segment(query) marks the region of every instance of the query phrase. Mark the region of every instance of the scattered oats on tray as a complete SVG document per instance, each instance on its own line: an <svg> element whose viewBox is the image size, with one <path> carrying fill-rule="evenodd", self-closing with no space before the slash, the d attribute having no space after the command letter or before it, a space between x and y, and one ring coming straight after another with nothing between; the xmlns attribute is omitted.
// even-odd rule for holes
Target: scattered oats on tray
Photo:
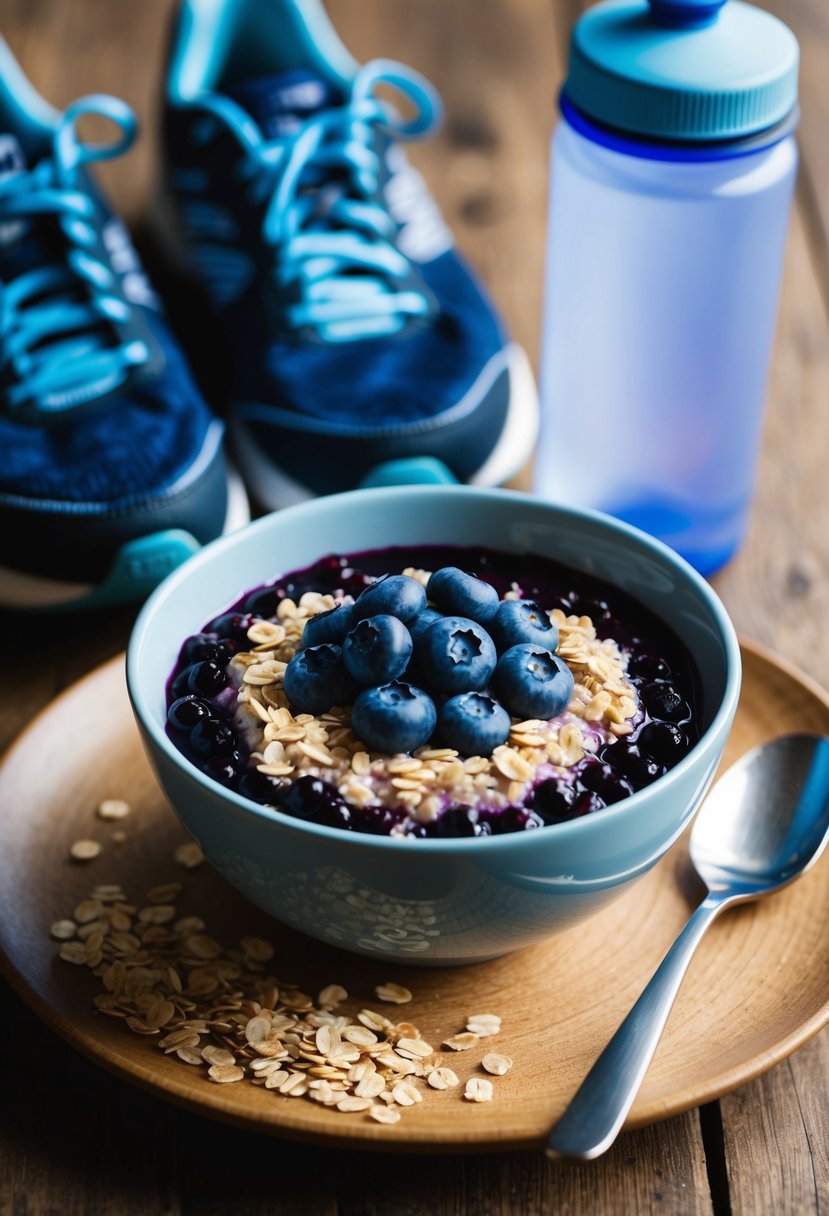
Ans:
<svg viewBox="0 0 829 1216"><path fill-rule="evenodd" d="M395 1021L376 1010L364 1008L353 1014L341 1011L349 992L337 981L322 986L316 999L266 971L274 956L274 946L259 937L246 936L231 950L210 935L201 916L180 914L177 904L183 890L181 882L166 882L150 887L143 906L133 904L119 883L97 883L69 914L54 921L49 929L62 961L91 970L102 984L93 1001L100 1014L120 1019L130 1032L154 1040L158 1049L202 1073L209 1084L237 1084L244 1082L288 1098L310 1100L344 1114L358 1114L389 1126L399 1121L403 1109L420 1105L431 1090L453 1089L464 1082L463 1098L473 1103L492 1100L492 1082L475 1075L462 1082L412 1021ZM466 1019L467 1030L444 1040L442 1049L466 1051L500 1030L501 1020L494 1014L475 1014ZM375 996L388 1005L410 1004L414 994L401 984L387 982L376 985ZM175 860L189 869L204 860L199 847L192 841L175 849ZM503 1075L513 1063L508 1057L489 1052L478 1064L491 1075ZM69 849L76 860L89 860L101 851L99 842L78 840Z"/></svg>
<svg viewBox="0 0 829 1216"><path fill-rule="evenodd" d="M489 1053L481 1060L481 1065L485 1071L493 1075L501 1076L506 1074L512 1066L513 1062L511 1058L497 1053Z"/></svg>
<svg viewBox="0 0 829 1216"><path fill-rule="evenodd" d="M403 986L393 983L379 984L375 989L375 994L379 1000L389 1003L398 1004L408 1003L413 999L413 995L409 989Z"/></svg>
<svg viewBox="0 0 829 1216"><path fill-rule="evenodd" d="M198 845L194 842L188 842L177 847L174 851L174 860L180 865L187 869L196 868L204 862L204 855Z"/></svg>
<svg viewBox="0 0 829 1216"><path fill-rule="evenodd" d="M79 839L72 843L69 850L72 859L78 861L89 861L97 857L101 852L101 846L99 842L89 839Z"/></svg>
<svg viewBox="0 0 829 1216"><path fill-rule="evenodd" d="M467 1081L465 1091L463 1096L466 1100L476 1102L487 1102L492 1100L493 1096L493 1087L492 1082L486 1079L473 1077Z"/></svg>
<svg viewBox="0 0 829 1216"><path fill-rule="evenodd" d="M456 1052L468 1050L478 1045L479 1040L479 1036L473 1032L461 1032L444 1040L442 1046Z"/></svg>
<svg viewBox="0 0 829 1216"><path fill-rule="evenodd" d="M98 817L104 820L115 821L125 819L130 812L130 805L125 800L112 798L102 800L97 809L97 813Z"/></svg>
<svg viewBox="0 0 829 1216"><path fill-rule="evenodd" d="M501 1028L501 1017L491 1014L476 1014L469 1017L466 1026L467 1031L479 1037L484 1037L499 1033Z"/></svg>

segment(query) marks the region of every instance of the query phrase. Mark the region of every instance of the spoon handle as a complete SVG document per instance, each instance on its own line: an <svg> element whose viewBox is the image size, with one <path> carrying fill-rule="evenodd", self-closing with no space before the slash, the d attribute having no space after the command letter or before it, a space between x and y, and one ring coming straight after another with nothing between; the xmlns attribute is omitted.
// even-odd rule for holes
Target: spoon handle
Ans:
<svg viewBox="0 0 829 1216"><path fill-rule="evenodd" d="M547 1155L591 1159L603 1153L614 1141L634 1100L657 1046L678 991L696 947L710 924L724 905L723 899L709 894L693 913L635 1004L589 1072L564 1114L551 1130L547 1144Z"/></svg>

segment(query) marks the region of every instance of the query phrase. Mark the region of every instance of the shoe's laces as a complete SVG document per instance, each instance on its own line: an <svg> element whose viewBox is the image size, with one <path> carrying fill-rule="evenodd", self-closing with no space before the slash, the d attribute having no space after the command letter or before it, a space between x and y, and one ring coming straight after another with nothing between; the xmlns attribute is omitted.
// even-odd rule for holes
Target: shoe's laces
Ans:
<svg viewBox="0 0 829 1216"><path fill-rule="evenodd" d="M0 380L10 380L2 393L10 410L29 405L50 413L66 409L110 389L122 381L128 369L145 363L150 355L143 341L122 342L115 325L130 319L129 305L112 290L115 280L110 268L89 250L97 245L97 234L92 222L96 209L77 174L82 165L115 157L128 148L135 136L135 119L129 107L115 98L97 95L80 99L68 107L55 130L51 154L30 170L23 170L0 181L0 222L23 228L45 216L56 217L67 245L63 262L25 270L0 287ZM77 119L86 114L104 115L120 128L119 137L109 144L83 145L76 132Z"/></svg>
<svg viewBox="0 0 829 1216"><path fill-rule="evenodd" d="M378 60L366 64L356 75L344 104L308 118L291 137L252 145L239 171L258 202L267 201L262 229L265 242L277 251L278 285L295 301L286 307L287 322L294 328L309 328L326 341L337 341L394 333L411 319L430 313L429 299L413 283L412 265L395 246L396 225L378 196L380 162L374 139L379 127L405 140L425 134L433 127L440 114L439 96L422 76L392 61ZM416 115L405 123L373 93L380 83L393 86L411 102Z"/></svg>

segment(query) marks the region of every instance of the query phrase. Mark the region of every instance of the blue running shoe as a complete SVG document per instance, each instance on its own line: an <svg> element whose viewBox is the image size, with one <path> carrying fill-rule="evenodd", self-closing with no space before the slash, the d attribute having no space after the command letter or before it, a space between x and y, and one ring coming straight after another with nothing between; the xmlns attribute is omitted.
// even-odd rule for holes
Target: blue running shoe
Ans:
<svg viewBox="0 0 829 1216"><path fill-rule="evenodd" d="M431 459L462 481L488 486L501 483L517 473L534 449L538 400L527 358L507 337L492 305L460 257L421 176L409 165L398 141L425 135L439 117L440 100L425 79L395 62L373 61L360 68L342 46L318 0L183 0L173 44L168 83L165 136L170 190L190 270L201 280L225 341L231 393L231 430L235 455L249 489L268 508L390 477L414 478ZM380 85L395 88L415 114L406 122L376 95Z"/></svg>
<svg viewBox="0 0 829 1216"><path fill-rule="evenodd" d="M85 606L141 598L171 569L230 524L246 519L245 491L229 493L223 452L223 424L209 413L191 377L126 232L88 177L85 165L117 155L131 144L136 126L130 108L112 97L83 98L58 115L35 92L0 40L0 604L15 607ZM76 135L76 122L84 114L104 115L119 128L119 137L109 145L85 146Z"/></svg>

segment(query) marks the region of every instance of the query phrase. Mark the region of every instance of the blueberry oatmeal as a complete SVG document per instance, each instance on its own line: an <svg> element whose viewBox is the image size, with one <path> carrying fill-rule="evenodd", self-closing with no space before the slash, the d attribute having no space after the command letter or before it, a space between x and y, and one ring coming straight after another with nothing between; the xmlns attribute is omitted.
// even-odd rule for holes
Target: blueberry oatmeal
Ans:
<svg viewBox="0 0 829 1216"><path fill-rule="evenodd" d="M168 729L177 746L208 775L247 797L306 820L354 831L410 837L480 836L538 828L598 811L657 779L696 743L696 677L690 658L666 625L621 591L548 559L445 547L405 548L330 557L255 589L185 642L168 688Z"/></svg>

